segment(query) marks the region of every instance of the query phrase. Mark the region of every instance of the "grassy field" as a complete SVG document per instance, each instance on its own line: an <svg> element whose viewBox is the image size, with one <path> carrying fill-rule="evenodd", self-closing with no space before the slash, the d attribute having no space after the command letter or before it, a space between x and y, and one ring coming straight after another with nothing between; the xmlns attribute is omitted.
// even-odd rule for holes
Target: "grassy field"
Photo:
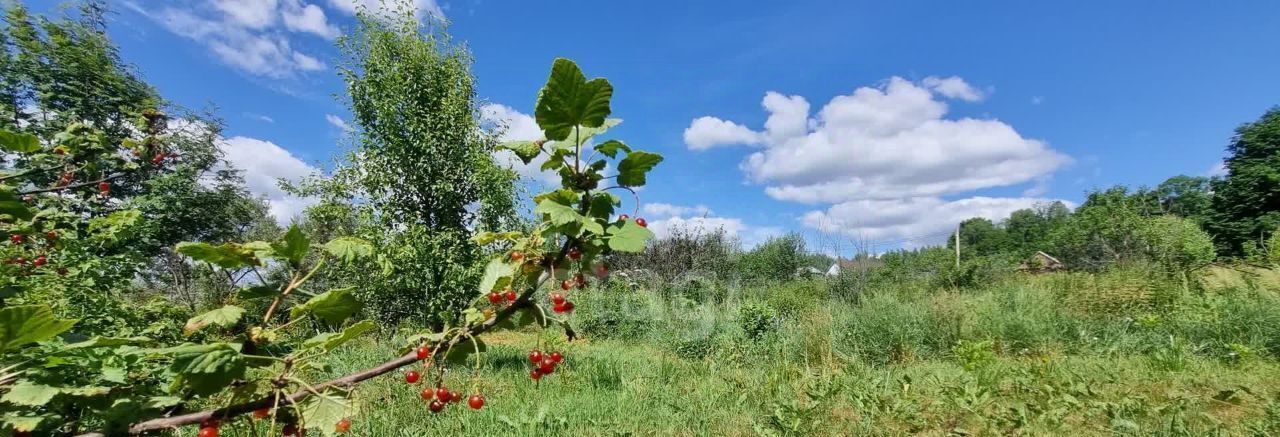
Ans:
<svg viewBox="0 0 1280 437"><path fill-rule="evenodd" d="M978 290L942 291L907 285L864 292L856 302L832 299L824 281L802 281L755 287L735 287L696 281L657 292L618 284L614 289L578 292L579 312L573 316L583 338L566 345L561 332L502 332L487 337L490 349L478 369L450 369L444 384L465 394L482 391L489 403L479 412L455 404L440 415L430 414L415 387L392 375L361 385L356 394L365 407L352 430L358 435L385 436L458 435L1280 435L1280 303L1272 277L1222 270L1208 272L1209 288L1124 271L1102 275L1064 274L1014 277ZM341 351L332 370L335 376L368 367L396 354L401 341L388 338L359 342ZM536 383L528 377L527 352L534 347L565 352L567 359L555 373Z"/></svg>

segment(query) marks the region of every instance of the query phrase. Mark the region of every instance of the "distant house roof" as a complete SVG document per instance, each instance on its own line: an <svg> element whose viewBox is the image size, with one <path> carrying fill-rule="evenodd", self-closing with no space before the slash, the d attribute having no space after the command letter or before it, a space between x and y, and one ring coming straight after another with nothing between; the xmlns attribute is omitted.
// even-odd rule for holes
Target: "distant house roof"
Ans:
<svg viewBox="0 0 1280 437"><path fill-rule="evenodd" d="M1029 258L1018 266L1018 270L1023 271L1052 271L1064 269L1067 266L1058 259L1042 251L1038 251Z"/></svg>

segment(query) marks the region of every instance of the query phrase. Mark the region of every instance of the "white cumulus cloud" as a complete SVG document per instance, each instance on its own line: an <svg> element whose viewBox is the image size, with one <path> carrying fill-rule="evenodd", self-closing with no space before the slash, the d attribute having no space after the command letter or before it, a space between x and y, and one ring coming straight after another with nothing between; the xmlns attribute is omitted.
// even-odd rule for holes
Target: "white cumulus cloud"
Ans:
<svg viewBox="0 0 1280 437"><path fill-rule="evenodd" d="M923 85L943 96L951 98L972 102L982 101L985 97L984 93L973 87L961 78L956 76L942 78L935 76L928 76L922 82Z"/></svg>
<svg viewBox="0 0 1280 437"><path fill-rule="evenodd" d="M501 130L502 134L499 139L503 141L529 141L543 139L543 132L532 116L523 113L505 105L491 103L484 105L480 108L482 121L494 128ZM512 151L502 150L495 153L495 160L513 169L518 175L545 185L556 185L560 183L560 177L553 172L543 171L540 167L547 160L546 156L541 154L529 163L525 165Z"/></svg>
<svg viewBox="0 0 1280 437"><path fill-rule="evenodd" d="M329 0L329 4L336 9L352 16L362 9L376 15L385 12L384 5L396 6L394 2L385 2L385 0ZM412 9L416 17L420 19L429 14L434 16L443 18L445 16L442 9L435 0L413 0L409 5Z"/></svg>
<svg viewBox="0 0 1280 437"><path fill-rule="evenodd" d="M254 138L238 136L218 140L218 144L230 166L241 171L247 188L253 194L265 197L269 203L270 212L278 222L286 223L296 216L302 213L305 208L315 203L313 199L301 198L287 193L280 188L278 181L282 179L296 181L318 172L318 169L304 162L285 149L272 142Z"/></svg>
<svg viewBox="0 0 1280 437"><path fill-rule="evenodd" d="M325 117L326 121L331 125L345 132L350 132L354 129L344 120L340 117L336 115L332 114L326 114Z"/></svg>
<svg viewBox="0 0 1280 437"><path fill-rule="evenodd" d="M869 199L840 203L826 209L808 212L800 220L805 226L826 232L886 243L920 246L941 242L961 221L975 217L983 217L997 222L1006 218L1014 211L1054 202L1056 199L1038 198L1009 198L975 197L949 201L934 197L917 197L897 199Z"/></svg>

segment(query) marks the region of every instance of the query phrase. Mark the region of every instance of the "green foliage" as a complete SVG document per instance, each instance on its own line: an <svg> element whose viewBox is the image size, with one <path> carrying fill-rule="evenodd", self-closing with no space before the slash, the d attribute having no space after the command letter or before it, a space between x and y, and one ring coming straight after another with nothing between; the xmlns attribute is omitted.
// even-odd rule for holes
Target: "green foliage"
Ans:
<svg viewBox="0 0 1280 437"><path fill-rule="evenodd" d="M773 237L741 256L737 263L740 273L744 279L760 281L779 281L793 278L804 264L805 248L805 241L801 235L793 233L778 237Z"/></svg>
<svg viewBox="0 0 1280 437"><path fill-rule="evenodd" d="M1243 255L1247 242L1259 243L1273 230L1280 227L1280 108L1272 108L1255 121L1243 125L1236 129L1235 134L1227 148L1228 156L1224 163L1227 172L1226 176L1212 182L1212 213L1207 222L1207 227L1212 233L1221 253L1238 256Z"/></svg>
<svg viewBox="0 0 1280 437"><path fill-rule="evenodd" d="M739 308L737 321L739 326L748 339L755 340L759 340L776 331L781 321L776 310L766 303L760 302L749 302Z"/></svg>
<svg viewBox="0 0 1280 437"><path fill-rule="evenodd" d="M1203 267L1214 261L1216 257L1212 238L1193 221L1170 215L1147 218L1141 237L1146 242L1148 257L1171 271L1186 271Z"/></svg>

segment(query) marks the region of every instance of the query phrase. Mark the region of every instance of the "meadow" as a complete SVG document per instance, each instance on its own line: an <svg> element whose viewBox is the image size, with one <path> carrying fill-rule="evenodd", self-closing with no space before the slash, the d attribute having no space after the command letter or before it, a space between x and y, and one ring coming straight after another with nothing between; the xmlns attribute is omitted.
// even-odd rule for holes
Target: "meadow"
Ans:
<svg viewBox="0 0 1280 437"><path fill-rule="evenodd" d="M416 396L419 387L396 377L380 378L360 386L355 395L364 404L357 435L1178 435L1273 435L1280 432L1280 296L1276 271L1212 268L1198 276L1193 287L1150 278L1138 269L1099 274L1065 273L1014 276L971 290L935 290L909 283L864 292L856 301L831 297L835 283L818 279L742 287L695 280L659 290L613 280L608 289L593 289L577 294L580 310L573 316L581 338L568 343L555 329L497 333L488 339L489 351L476 369L450 369L444 385L464 393L484 391L489 406L477 412L458 406L434 416ZM370 338L336 352L332 371L336 376L367 367L397 353L403 340ZM525 355L540 344L543 350L563 350L567 359L555 373L534 382Z"/></svg>

